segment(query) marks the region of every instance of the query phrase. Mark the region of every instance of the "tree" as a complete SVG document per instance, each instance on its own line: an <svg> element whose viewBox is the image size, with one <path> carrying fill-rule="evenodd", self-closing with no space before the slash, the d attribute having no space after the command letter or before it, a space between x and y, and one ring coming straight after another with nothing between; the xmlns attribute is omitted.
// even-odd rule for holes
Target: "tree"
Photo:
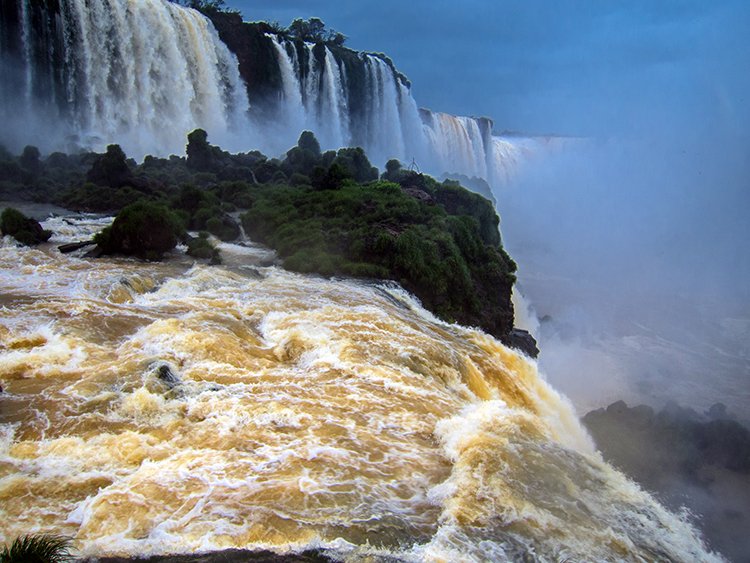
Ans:
<svg viewBox="0 0 750 563"><path fill-rule="evenodd" d="M333 163L343 166L347 170L349 175L358 183L363 183L378 179L378 173L377 168L373 167L369 161L364 151L361 147L340 148Z"/></svg>
<svg viewBox="0 0 750 563"><path fill-rule="evenodd" d="M207 134L205 130L199 128L192 131L187 136L188 142L186 147L187 159L187 164L189 168L201 171L211 171L214 167L213 151L211 146L207 140Z"/></svg>
<svg viewBox="0 0 750 563"><path fill-rule="evenodd" d="M98 185L113 187L117 188L131 183L132 179L132 173L127 163L127 158L124 152L118 144L112 144L107 146L106 152L102 155L99 155L93 163L91 168L87 174L87 180Z"/></svg>
<svg viewBox="0 0 750 563"><path fill-rule="evenodd" d="M177 215L164 206L144 201L139 201L120 210L111 226L106 228L95 236L95 241L104 254L119 254L132 255L148 259L158 259L166 252L175 247L178 241L184 234L184 228Z"/></svg>
<svg viewBox="0 0 750 563"><path fill-rule="evenodd" d="M27 145L23 150L23 152L19 160L21 167L30 172L35 173L39 171L41 166L40 159L40 150L35 146Z"/></svg>
<svg viewBox="0 0 750 563"><path fill-rule="evenodd" d="M202 12L212 12L223 11L225 4L225 0L177 0L178 3L187 7L195 9Z"/></svg>
<svg viewBox="0 0 750 563"><path fill-rule="evenodd" d="M309 42L320 43L330 43L337 46L343 45L346 40L346 36L332 29L327 30L323 21L318 18L314 17L306 20L300 18L294 19L287 29L286 32L291 38Z"/></svg>
<svg viewBox="0 0 750 563"><path fill-rule="evenodd" d="M321 153L320 145L313 132L306 130L301 133L297 145L301 149L311 151L316 157L320 157Z"/></svg>

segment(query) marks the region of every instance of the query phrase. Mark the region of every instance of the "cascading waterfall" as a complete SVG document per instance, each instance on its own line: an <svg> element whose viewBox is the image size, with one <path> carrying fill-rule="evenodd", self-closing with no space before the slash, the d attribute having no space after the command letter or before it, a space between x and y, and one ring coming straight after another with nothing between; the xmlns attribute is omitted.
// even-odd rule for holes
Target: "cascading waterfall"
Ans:
<svg viewBox="0 0 750 563"><path fill-rule="evenodd" d="M36 142L43 149L72 149L72 145L102 150L106 143L118 142L130 156L180 154L184 149L186 133L198 126L207 130L213 142L231 150L259 149L275 157L294 144L303 128L314 131L324 149L361 145L375 165L382 167L391 157L436 175L446 172L481 178L495 185L502 183L521 159L509 142L492 138L490 119L459 117L417 108L407 82L383 56L289 40L272 34L266 34L279 77L275 112L247 115L254 101L241 77L237 58L221 40L211 21L199 13L165 0L60 0L59 11L31 0L4 3L1 15L0 68L8 80L0 81L0 98L7 131L19 131L19 145Z"/></svg>
<svg viewBox="0 0 750 563"><path fill-rule="evenodd" d="M54 105L57 93L52 86L60 82L50 75L57 71L48 61L33 60L35 44L42 42L64 54L64 63L59 66L65 77L62 83L66 92L59 112L71 115L64 134L77 134L81 144L118 142L132 155L181 153L184 149L186 133L199 126L211 131L214 138L231 147L242 148L232 141L232 129L241 130L247 125L242 120L249 103L234 56L220 40L211 22L199 13L162 0L96 0L61 0L59 13L46 12L28 0L19 3L22 24L21 49L26 76L23 97L31 102L15 120L19 126L31 124L39 107ZM19 108L9 100L10 92L3 85L3 109L11 120ZM13 50L11 46L3 51L4 64L12 65ZM49 131L51 123L43 123Z"/></svg>
<svg viewBox="0 0 750 563"><path fill-rule="evenodd" d="M324 56L317 60L312 43L305 43L305 67L299 62L295 42L267 33L274 47L282 79L283 90L279 112L288 132L286 142L291 145L301 128L313 129L324 148L335 149L344 146L362 146L374 163L382 167L387 160L395 157L407 166L413 162L421 169L437 175L445 172L480 178L494 184L506 182L521 159L522 153L515 150L512 141L491 134L492 122L486 118L459 117L418 108L407 85L394 69L379 55L363 53L357 55L364 70L364 83L360 91L355 91L355 85L346 79L345 66L327 46L324 50ZM350 100L361 95L361 114L354 114Z"/></svg>
<svg viewBox="0 0 750 563"><path fill-rule="evenodd" d="M226 266L195 265L178 251L163 263L145 263L124 259L89 259L59 253L54 245L87 238L110 221L92 217L56 217L43 224L55 233L50 243L38 248L19 247L7 237L0 241L0 503L0 542L41 531L70 535L83 556L185 553L232 548L298 551L313 547L331 550L338 560L437 561L693 561L720 563L721 558L707 551L692 528L599 458L569 405L537 373L535 364L478 330L440 322L404 291L391 286L303 276L268 265L268 249L222 243Z"/></svg>

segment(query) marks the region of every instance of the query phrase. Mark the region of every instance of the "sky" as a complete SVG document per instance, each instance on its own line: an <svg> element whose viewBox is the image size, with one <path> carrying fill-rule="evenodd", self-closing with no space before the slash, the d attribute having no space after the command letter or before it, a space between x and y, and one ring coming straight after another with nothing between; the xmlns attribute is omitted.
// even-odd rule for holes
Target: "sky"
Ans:
<svg viewBox="0 0 750 563"><path fill-rule="evenodd" d="M750 221L750 0L489 0L441 1L227 0L249 20L268 20L287 25L296 17L318 17L348 37L348 47L386 53L412 82L412 94L420 106L459 115L490 116L497 131L578 136L587 139L570 150L541 155L525 164L512 184L496 191L504 242L519 266L519 285L539 318L548 319L539 329L541 367L555 387L566 393L583 412L621 398L660 405L671 398L700 409L720 400L750 420Z"/></svg>
<svg viewBox="0 0 750 563"><path fill-rule="evenodd" d="M412 82L414 97L421 106L448 113L492 117L498 130L577 135L608 135L614 130L636 132L657 122L671 128L684 118L686 107L710 120L748 124L750 80L750 3L743 0L624 0L467 0L459 2L412 0L345 1L337 0L228 0L228 6L240 10L246 20L270 20L286 25L296 17L317 17L349 37L347 44L354 49L387 53Z"/></svg>

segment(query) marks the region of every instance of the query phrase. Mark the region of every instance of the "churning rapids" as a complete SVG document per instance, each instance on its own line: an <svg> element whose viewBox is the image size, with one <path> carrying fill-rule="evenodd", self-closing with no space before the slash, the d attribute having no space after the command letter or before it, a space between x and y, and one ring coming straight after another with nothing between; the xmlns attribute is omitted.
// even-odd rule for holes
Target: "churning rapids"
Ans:
<svg viewBox="0 0 750 563"><path fill-rule="evenodd" d="M53 244L75 240L101 228L103 220L55 218L44 224L57 233L49 244L36 249L19 248L7 237L0 248L0 413L0 514L3 540L38 531L68 534L83 555L194 552L236 547L290 552L315 547L346 559L393 557L408 561L467 561L496 560L720 561L704 549L694 529L601 460L570 407L537 373L535 364L480 331L439 322L403 291L389 286L295 275L269 264L269 251L253 246L221 245L227 267L198 266L178 252L166 263L144 263L124 259L92 260L58 253Z"/></svg>

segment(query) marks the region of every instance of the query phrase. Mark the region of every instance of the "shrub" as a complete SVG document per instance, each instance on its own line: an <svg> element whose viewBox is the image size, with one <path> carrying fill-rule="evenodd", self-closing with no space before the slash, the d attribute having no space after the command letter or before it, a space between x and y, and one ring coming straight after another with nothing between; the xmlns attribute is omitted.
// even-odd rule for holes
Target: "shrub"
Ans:
<svg viewBox="0 0 750 563"><path fill-rule="evenodd" d="M95 236L95 241L104 254L120 254L131 255L151 260L158 259L166 252L174 248L184 233L184 228L178 216L163 205L156 204L144 201L139 201L123 209L117 216L111 226L106 228Z"/></svg>
<svg viewBox="0 0 750 563"><path fill-rule="evenodd" d="M221 257L220 250L211 243L208 237L208 233L204 231L200 232L198 237L190 239L187 243L187 254L196 258L210 260L210 264L221 264Z"/></svg>
<svg viewBox="0 0 750 563"><path fill-rule="evenodd" d="M24 245L31 246L46 242L52 235L51 231L45 230L41 227L40 223L32 218L27 217L15 208L6 208L0 217L0 233L11 236Z"/></svg>

